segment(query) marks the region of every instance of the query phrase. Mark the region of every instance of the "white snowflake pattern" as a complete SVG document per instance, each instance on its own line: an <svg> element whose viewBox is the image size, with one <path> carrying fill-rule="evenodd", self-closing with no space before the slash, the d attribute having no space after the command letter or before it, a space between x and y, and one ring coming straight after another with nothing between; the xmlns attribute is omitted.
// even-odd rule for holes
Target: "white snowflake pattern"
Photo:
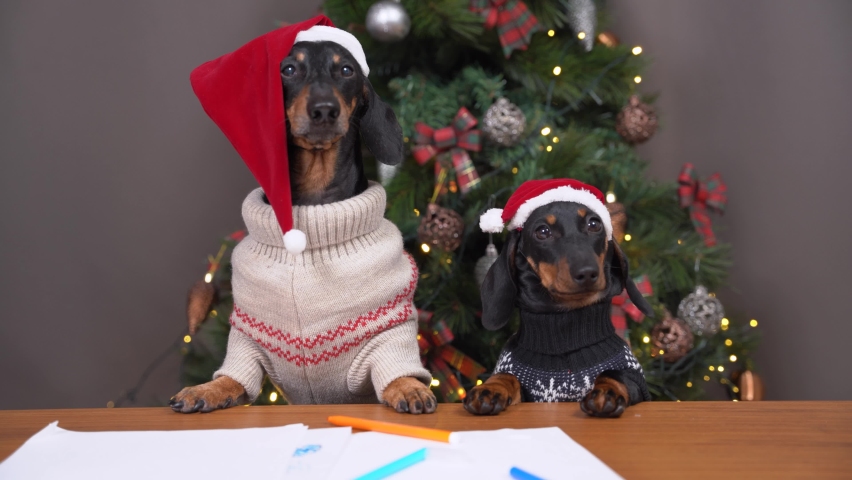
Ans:
<svg viewBox="0 0 852 480"><path fill-rule="evenodd" d="M514 374L513 369L513 365L511 356L511 352L504 352L499 358L495 367L494 372L497 373L505 373Z"/></svg>
<svg viewBox="0 0 852 480"><path fill-rule="evenodd" d="M591 381L589 376L584 376L584 386L582 387L564 382L557 386L555 384L555 378L551 377L549 381L549 385L545 386L540 380L536 380L536 388L530 389L530 394L534 397L536 402L548 402L546 403L565 401L575 401L581 399L592 387Z"/></svg>

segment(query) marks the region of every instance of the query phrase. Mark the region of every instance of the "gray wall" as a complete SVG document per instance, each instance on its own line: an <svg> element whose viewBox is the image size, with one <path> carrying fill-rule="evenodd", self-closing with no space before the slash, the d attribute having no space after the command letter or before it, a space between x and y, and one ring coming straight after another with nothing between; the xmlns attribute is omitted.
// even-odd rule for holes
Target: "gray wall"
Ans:
<svg viewBox="0 0 852 480"><path fill-rule="evenodd" d="M183 328L184 292L205 270L205 256L216 249L218 236L240 227L239 205L254 181L216 127L205 116L189 88L188 73L194 67L270 29L274 19L296 21L314 14L318 2L274 0L149 0L145 2L6 0L0 3L0 283L0 379L0 408L29 408L102 406L135 380L149 360L169 345ZM852 172L845 148L852 112L849 92L852 3L840 1L623 1L612 2L617 32L625 42L642 44L655 61L641 89L659 92L664 128L641 152L653 161L652 175L671 180L684 160L696 163L704 175L720 170L731 189L729 213L719 222L728 228L721 236L735 244L734 289L721 298L759 319L765 339L759 358L770 396L777 399L852 398L852 386L832 379L848 377L840 355L852 332L844 301L850 289L850 253L844 247L852 231L843 187ZM166 399L177 387L178 357L174 355L155 373L140 399L142 403Z"/></svg>

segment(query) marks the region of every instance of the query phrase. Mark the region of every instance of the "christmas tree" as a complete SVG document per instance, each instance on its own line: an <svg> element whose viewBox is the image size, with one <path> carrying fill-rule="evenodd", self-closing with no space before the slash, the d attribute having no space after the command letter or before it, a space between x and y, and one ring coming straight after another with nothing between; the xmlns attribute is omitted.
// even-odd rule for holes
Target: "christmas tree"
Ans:
<svg viewBox="0 0 852 480"><path fill-rule="evenodd" d="M753 379L751 355L756 345L755 321L724 315L712 292L725 283L730 247L715 240L711 217L725 208L724 184L719 176L701 177L687 164L679 178L657 183L645 178L646 162L638 157L633 147L652 136L657 124L652 99L637 92L645 62L641 47L621 44L606 28L605 12L590 0L401 0L326 0L323 9L338 27L350 31L362 42L371 68L370 80L377 93L393 105L403 129L408 156L399 167L380 166L368 174L381 179L388 193L387 217L397 225L421 272L414 301L421 313L420 347L427 367L433 372L433 389L443 401L459 401L470 387L487 378L504 343L517 328L517 318L501 331L485 331L478 317L481 307L479 284L503 241L502 235L489 236L478 229L479 217L487 208L503 206L508 197L524 180L573 177L605 191L617 238L631 263L630 270L657 315L645 319L624 295L613 300L613 321L643 366L654 399L701 399L709 382L724 385L733 399L755 397L753 382L742 392L740 375ZM197 337L186 337L182 377L185 386L207 382L224 357L231 310L229 252L242 236L239 231L225 239L218 254L211 257L206 279L195 287L214 302ZM282 403L282 397L268 381L258 403Z"/></svg>

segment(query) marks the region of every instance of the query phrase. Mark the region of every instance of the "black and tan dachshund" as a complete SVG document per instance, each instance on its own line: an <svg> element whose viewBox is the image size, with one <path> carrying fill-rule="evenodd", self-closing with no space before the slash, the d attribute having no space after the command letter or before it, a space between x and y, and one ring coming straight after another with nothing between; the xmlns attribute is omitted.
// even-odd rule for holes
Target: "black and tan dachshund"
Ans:
<svg viewBox="0 0 852 480"><path fill-rule="evenodd" d="M627 259L615 241L608 240L601 218L584 205L572 202L553 202L533 210L521 229L510 232L500 256L488 273L481 289L483 307L482 320L486 328L495 330L507 325L516 306L520 311L520 329L507 342L494 373L487 381L471 390L464 401L465 410L475 414L496 414L519 401L579 401L581 409L589 415L601 417L621 416L627 406L650 399L640 366L624 341L615 332L610 320L611 298L626 289L630 298L644 314L651 316L651 309L629 276Z"/></svg>
<svg viewBox="0 0 852 480"><path fill-rule="evenodd" d="M403 141L401 128L392 109L378 97L358 63L347 49L334 42L296 42L289 55L279 64L284 93L287 123L287 143L293 205L319 205L345 200L363 192L369 187L363 166L361 143L382 163L396 166L403 158ZM226 375L205 384L185 388L170 401L171 407L179 412L210 411L218 406L227 407L242 401L245 391L242 385ZM383 401L401 412L433 413L437 406L435 395L423 383L413 377L402 377L391 382L383 393ZM215 295L208 295L201 299L195 297L192 289L189 302L203 302L206 306L190 308L189 323L190 331L195 332L210 310Z"/></svg>

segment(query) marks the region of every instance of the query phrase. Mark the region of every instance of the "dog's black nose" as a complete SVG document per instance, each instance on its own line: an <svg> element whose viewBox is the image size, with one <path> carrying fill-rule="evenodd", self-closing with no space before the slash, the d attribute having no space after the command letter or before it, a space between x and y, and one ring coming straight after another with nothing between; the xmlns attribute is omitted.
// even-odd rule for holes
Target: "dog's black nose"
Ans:
<svg viewBox="0 0 852 480"><path fill-rule="evenodd" d="M597 282L599 274L599 270L597 266L586 266L578 268L575 270L572 269L572 277L577 284L582 287L592 287Z"/></svg>
<svg viewBox="0 0 852 480"><path fill-rule="evenodd" d="M315 125L328 124L335 122L340 112L340 107L338 102L329 100L322 100L311 103L309 106L309 112L311 120Z"/></svg>

